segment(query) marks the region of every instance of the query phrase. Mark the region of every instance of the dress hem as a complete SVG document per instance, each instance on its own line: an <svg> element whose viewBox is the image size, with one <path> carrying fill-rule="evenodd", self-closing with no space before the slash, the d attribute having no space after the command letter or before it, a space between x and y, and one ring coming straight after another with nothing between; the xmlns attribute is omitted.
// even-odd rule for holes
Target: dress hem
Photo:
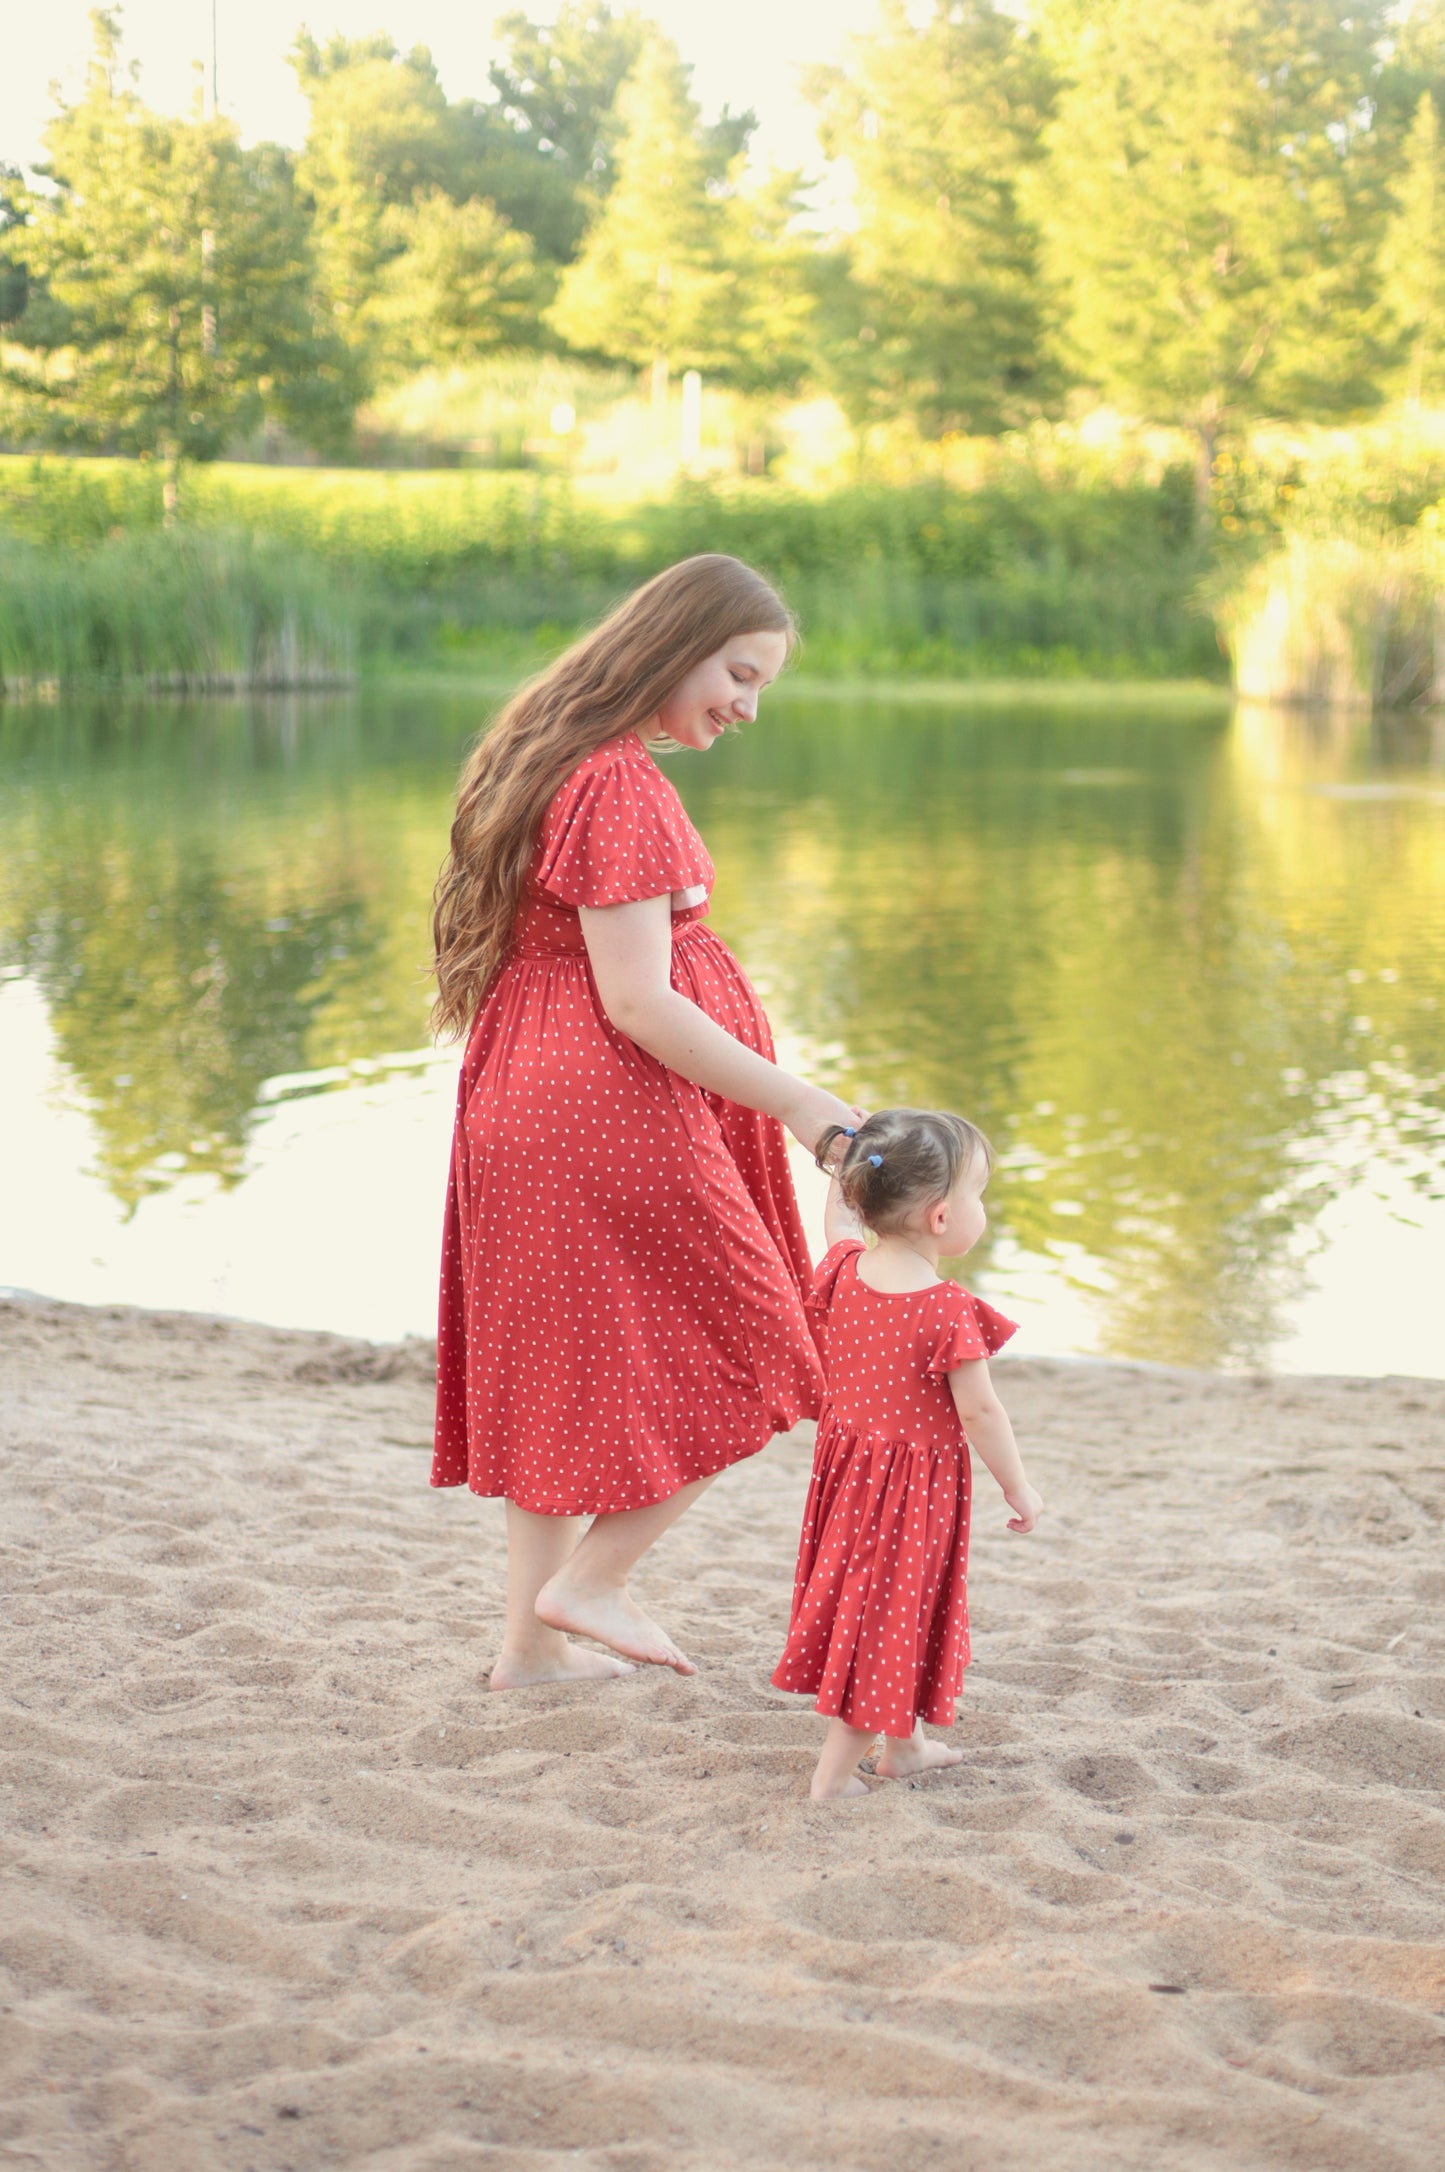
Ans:
<svg viewBox="0 0 1445 2172"><path fill-rule="evenodd" d="M813 1708L820 1716L843 1719L848 1726L885 1733L898 1740L911 1734L918 1718L933 1726L950 1728L956 1724L956 1699L963 1692L959 1689L941 1702L947 1703L947 1718L934 1717L927 1704L901 1730L889 1722L897 1717L891 1713L889 1719L873 1718L863 1712L855 1701L845 1697L834 1697L825 1702L823 1696L816 1696ZM817 1685L778 1681L776 1674L770 1678L772 1686L791 1694L814 1695Z"/></svg>
<svg viewBox="0 0 1445 2172"><path fill-rule="evenodd" d="M477 1486L465 1472L452 1479L431 1476L429 1483L434 1490L453 1490L464 1487L478 1498L510 1500L529 1513L558 1516L616 1514L657 1505L702 1478L714 1477L763 1451L770 1441L817 1414L801 1408L793 1416L768 1414L764 1421L765 1430L752 1444L738 1448L707 1468L679 1478L664 1491L649 1493L646 1498L597 1504L563 1504L524 1499L502 1487Z"/></svg>

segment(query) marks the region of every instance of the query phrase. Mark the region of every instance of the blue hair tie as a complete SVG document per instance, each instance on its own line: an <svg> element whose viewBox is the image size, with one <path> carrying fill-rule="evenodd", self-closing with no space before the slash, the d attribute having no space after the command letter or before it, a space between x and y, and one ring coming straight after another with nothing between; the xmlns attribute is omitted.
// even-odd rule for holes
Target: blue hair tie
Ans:
<svg viewBox="0 0 1445 2172"><path fill-rule="evenodd" d="M857 1134L856 1127L840 1127L844 1136L850 1139L855 1138Z"/></svg>
<svg viewBox="0 0 1445 2172"><path fill-rule="evenodd" d="M879 1169L883 1163L883 1157L879 1154L871 1154L867 1158L871 1166Z"/></svg>

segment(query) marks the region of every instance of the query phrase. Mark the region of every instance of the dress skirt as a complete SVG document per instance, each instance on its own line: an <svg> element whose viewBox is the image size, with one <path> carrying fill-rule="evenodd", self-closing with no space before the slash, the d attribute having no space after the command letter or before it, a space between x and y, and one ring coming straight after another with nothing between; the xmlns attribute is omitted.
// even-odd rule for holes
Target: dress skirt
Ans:
<svg viewBox="0 0 1445 2172"><path fill-rule="evenodd" d="M950 1727L969 1656L966 1581L971 1474L966 1442L933 1445L846 1426L829 1407L819 1428L799 1550L792 1615L785 1649L771 1680L781 1689L816 1693L816 1710L857 1727L901 1737L911 1734L917 1718Z"/></svg>
<svg viewBox="0 0 1445 2172"><path fill-rule="evenodd" d="M616 1031L602 1010L575 911L536 895L472 1031L462 1069L444 1230L434 1485L462 1485L545 1514L588 1514L644 1507L759 1450L772 1435L821 1409L823 1374L804 1303L812 1272L779 1123L695 1087ZM759 1055L774 1053L766 1017L736 958L697 918L675 920L671 985Z"/></svg>

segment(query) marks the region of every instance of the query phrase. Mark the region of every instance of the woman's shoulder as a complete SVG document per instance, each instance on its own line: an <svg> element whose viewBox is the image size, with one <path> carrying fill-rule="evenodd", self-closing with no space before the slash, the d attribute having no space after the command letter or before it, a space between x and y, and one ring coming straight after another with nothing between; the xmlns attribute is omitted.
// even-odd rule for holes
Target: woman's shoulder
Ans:
<svg viewBox="0 0 1445 2172"><path fill-rule="evenodd" d="M641 805L669 804L677 800L676 791L632 731L604 741L581 757L560 783L549 806L549 813L568 810L584 800L601 797Z"/></svg>
<svg viewBox="0 0 1445 2172"><path fill-rule="evenodd" d="M714 881L711 862L675 791L633 733L603 741L579 760L555 792L543 818L532 863L532 880L559 902L573 906L603 906L701 886L706 892Z"/></svg>

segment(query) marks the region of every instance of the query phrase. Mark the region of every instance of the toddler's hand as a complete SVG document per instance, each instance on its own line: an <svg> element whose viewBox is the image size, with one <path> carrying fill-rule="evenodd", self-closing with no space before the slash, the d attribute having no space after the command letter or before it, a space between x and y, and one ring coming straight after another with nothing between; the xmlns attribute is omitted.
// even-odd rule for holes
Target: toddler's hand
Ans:
<svg viewBox="0 0 1445 2172"><path fill-rule="evenodd" d="M1040 1493L1030 1484L1025 1482L1014 1490L1005 1489L1005 1501L1016 1513L1008 1520L1007 1528L1022 1534L1032 1532L1044 1505Z"/></svg>

